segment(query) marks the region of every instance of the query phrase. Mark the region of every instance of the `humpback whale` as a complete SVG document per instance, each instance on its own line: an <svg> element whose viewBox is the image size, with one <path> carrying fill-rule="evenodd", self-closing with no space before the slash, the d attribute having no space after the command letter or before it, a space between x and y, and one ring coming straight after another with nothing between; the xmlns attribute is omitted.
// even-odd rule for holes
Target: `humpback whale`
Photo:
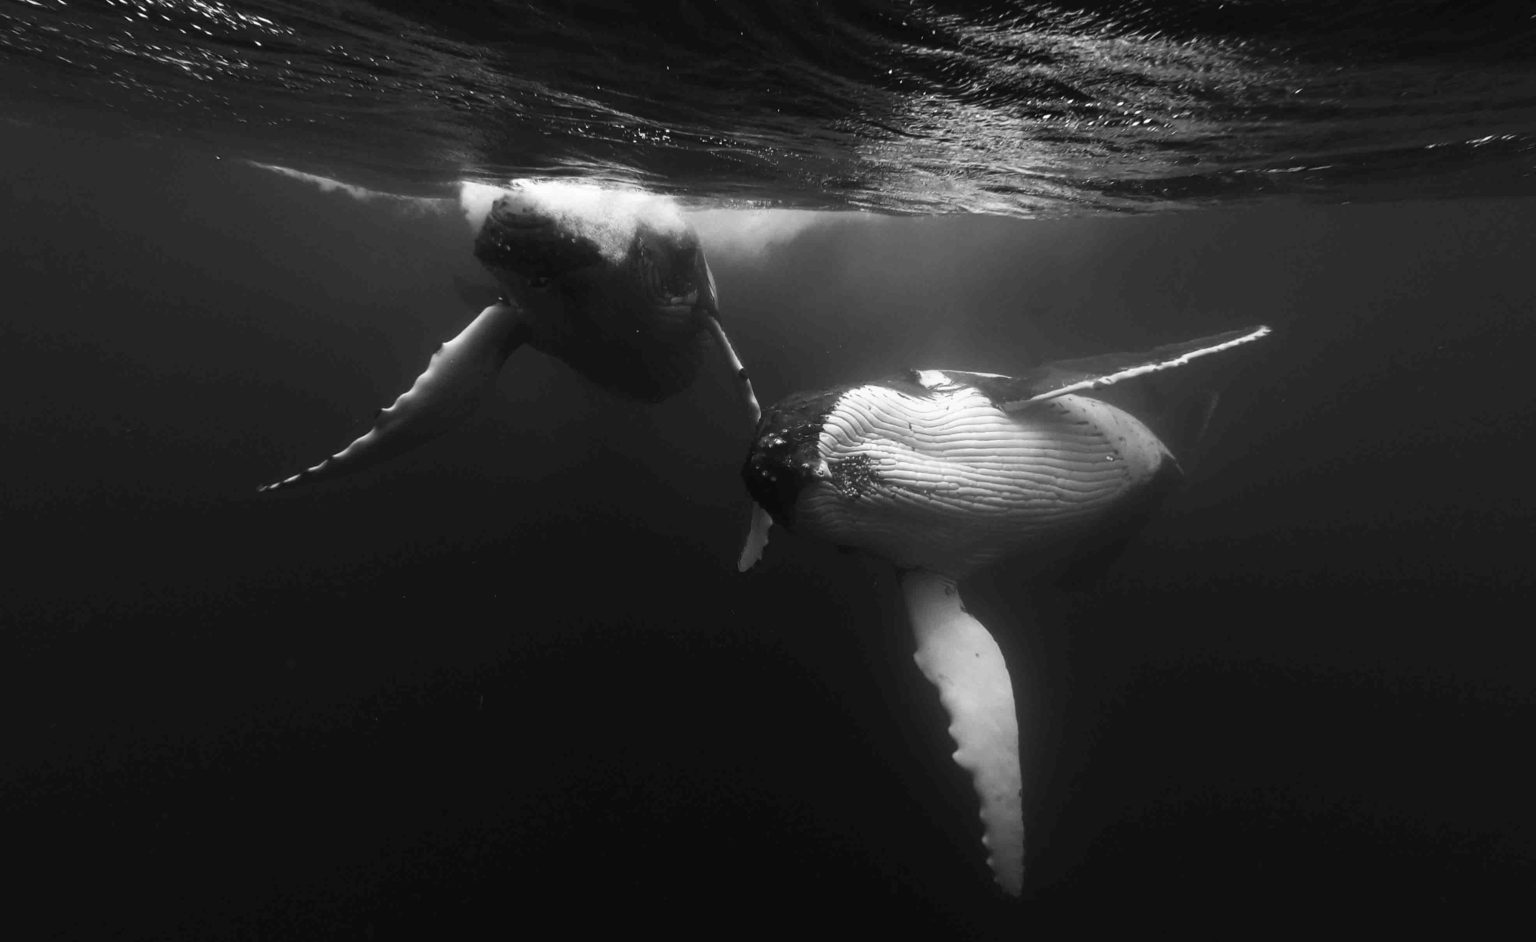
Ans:
<svg viewBox="0 0 1536 942"><path fill-rule="evenodd" d="M392 458L452 429L479 406L509 356L523 344L560 359L594 383L623 397L658 403L688 387L712 352L721 356L736 379L751 425L761 416L748 376L721 326L716 285L697 235L672 200L634 191L603 189L581 184L523 182L500 191L483 214L465 200L472 223L480 218L473 252L504 292L456 336L440 346L414 384L377 415L372 428L340 451L303 471L259 488L268 491L358 471Z"/></svg>
<svg viewBox="0 0 1536 942"><path fill-rule="evenodd" d="M758 509L739 568L755 564L775 522L792 532L872 554L895 564L915 642L915 664L936 689L950 721L955 761L970 774L979 800L984 844L995 880L1009 896L1023 892L1024 846L1018 731L1011 677L994 637L964 607L957 581L985 566L1006 560L1024 575L1048 571L1112 535L1123 535L1146 519L1182 476L1176 456L1139 418L1093 394L1121 382L1166 370L1263 338L1270 329L1259 327L1133 353L1049 363L1017 376L935 369L914 370L876 382L792 395L767 409L758 425L741 475Z"/></svg>

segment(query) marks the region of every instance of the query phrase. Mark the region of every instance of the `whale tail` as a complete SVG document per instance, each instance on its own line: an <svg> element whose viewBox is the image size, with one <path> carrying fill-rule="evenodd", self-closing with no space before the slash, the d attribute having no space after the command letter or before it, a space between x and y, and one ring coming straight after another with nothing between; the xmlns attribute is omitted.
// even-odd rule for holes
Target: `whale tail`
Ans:
<svg viewBox="0 0 1536 942"><path fill-rule="evenodd" d="M258 488L264 492L351 473L385 462L449 431L479 407L505 361L527 336L522 311L501 300L485 308L463 331L438 349L414 384L388 407L379 412L371 429L339 452L298 473Z"/></svg>

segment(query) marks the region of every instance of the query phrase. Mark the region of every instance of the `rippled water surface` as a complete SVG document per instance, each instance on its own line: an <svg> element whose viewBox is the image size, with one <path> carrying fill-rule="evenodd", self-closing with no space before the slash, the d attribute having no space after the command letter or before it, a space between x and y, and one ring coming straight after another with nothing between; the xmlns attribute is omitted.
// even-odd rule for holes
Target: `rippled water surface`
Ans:
<svg viewBox="0 0 1536 942"><path fill-rule="evenodd" d="M566 173L637 182L702 202L926 212L1048 214L1228 203L1281 194L1331 201L1532 192L1536 155L1536 21L1526 3L1183 0L1091 4L906 2L763 4L738 0L630 3L214 0L7 0L0 8L0 66L7 112L36 122L68 121L70 113L116 113L129 126L380 188L422 194L459 179Z"/></svg>

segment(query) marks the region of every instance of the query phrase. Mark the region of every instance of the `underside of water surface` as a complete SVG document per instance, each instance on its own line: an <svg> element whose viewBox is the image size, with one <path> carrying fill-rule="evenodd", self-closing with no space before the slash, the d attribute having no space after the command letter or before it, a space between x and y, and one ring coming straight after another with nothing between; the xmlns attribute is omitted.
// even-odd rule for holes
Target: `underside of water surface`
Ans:
<svg viewBox="0 0 1536 942"><path fill-rule="evenodd" d="M550 175L637 184L703 204L1038 216L1100 211L1151 211L1289 197L1329 202L1530 193L1536 173L1536 23L1525 4L1203 0L1085 4L916 2L765 4L735 0L654 3L434 3L423 0L348 0L320 5L287 0L21 0L0 10L0 67L13 119L53 124L78 111L132 115L123 125L392 192L434 196L455 181Z"/></svg>

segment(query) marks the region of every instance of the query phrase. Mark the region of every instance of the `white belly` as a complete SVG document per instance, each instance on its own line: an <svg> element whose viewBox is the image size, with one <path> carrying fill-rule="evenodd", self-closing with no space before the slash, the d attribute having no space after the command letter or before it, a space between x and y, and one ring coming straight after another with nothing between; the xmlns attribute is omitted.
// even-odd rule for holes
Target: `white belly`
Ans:
<svg viewBox="0 0 1536 942"><path fill-rule="evenodd" d="M903 567L921 568L958 577L997 559L1039 551L1060 555L1060 545L1099 525L1154 478L1170 456L1163 444L1136 418L1102 401L1069 395L1007 414L971 387L919 397L880 385L857 387L841 397L825 422L817 447L823 463L814 482L801 491L795 506L795 530L836 543L868 550Z"/></svg>

